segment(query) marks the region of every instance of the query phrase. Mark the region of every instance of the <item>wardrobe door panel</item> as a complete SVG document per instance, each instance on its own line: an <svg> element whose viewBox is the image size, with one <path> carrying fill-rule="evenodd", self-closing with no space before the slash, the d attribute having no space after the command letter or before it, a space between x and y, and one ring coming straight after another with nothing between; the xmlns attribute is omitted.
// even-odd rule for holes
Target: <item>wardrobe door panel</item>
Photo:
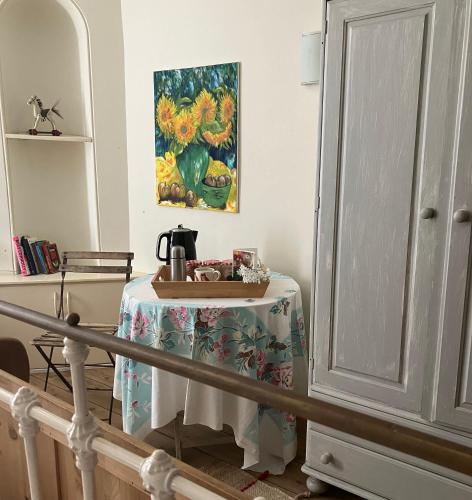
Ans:
<svg viewBox="0 0 472 500"><path fill-rule="evenodd" d="M342 149L339 161L336 228L334 237L335 252L332 338L337 347L331 354L331 365L337 369L364 375L393 383L400 383L406 331L404 300L408 293L408 278L410 243L411 206L418 188L415 155L416 132L421 76L425 16L423 11L407 17L389 16L389 19L353 21L347 25L342 123ZM392 44L403 43L401 51L391 51ZM362 310L376 313L359 314ZM400 86L404 91L396 93Z"/></svg>
<svg viewBox="0 0 472 500"><path fill-rule="evenodd" d="M422 208L436 208L444 137L444 119L446 111L447 76L440 69L449 55L453 15L448 0L425 1L411 0L332 0L327 7L328 30L326 42L320 190L314 323L315 383L415 412L420 411L423 364L422 341L427 333L435 269L437 230L434 218L421 218Z"/></svg>
<svg viewBox="0 0 472 500"><path fill-rule="evenodd" d="M472 216L472 111L470 104L472 97L472 40L471 27L467 26L468 43L464 45L464 53L460 89L460 96L456 124L456 154L452 168L452 188L449 206L445 264L444 271L444 287L442 319L438 358L439 364L436 382L436 394L433 415L438 422L472 432L472 292L472 236L471 232Z"/></svg>

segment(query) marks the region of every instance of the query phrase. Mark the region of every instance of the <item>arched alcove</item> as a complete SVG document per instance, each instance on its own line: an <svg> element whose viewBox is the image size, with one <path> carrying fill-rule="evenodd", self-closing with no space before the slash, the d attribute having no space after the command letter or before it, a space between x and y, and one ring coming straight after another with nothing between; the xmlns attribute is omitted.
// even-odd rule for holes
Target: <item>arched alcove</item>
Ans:
<svg viewBox="0 0 472 500"><path fill-rule="evenodd" d="M1 102L0 107L5 167L9 204L9 218L11 234L22 234L57 242L59 249L100 249L97 204L95 157L89 38L87 24L76 4L70 0L4 0L0 4L0 68ZM34 94L39 96L47 108L60 98L59 108L65 120L57 119L56 124L64 135L58 138L42 136L32 137L24 135L33 123L32 109L26 104L27 98ZM6 267L0 256L0 268Z"/></svg>

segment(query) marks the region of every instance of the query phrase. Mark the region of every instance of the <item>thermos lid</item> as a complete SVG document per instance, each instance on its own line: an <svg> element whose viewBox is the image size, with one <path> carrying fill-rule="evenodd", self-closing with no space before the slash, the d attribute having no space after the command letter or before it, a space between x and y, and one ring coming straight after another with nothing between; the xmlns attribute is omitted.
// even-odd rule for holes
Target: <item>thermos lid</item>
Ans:
<svg viewBox="0 0 472 500"><path fill-rule="evenodd" d="M179 258L180 259L185 258L185 249L183 246L177 245L171 247L171 258L175 259Z"/></svg>

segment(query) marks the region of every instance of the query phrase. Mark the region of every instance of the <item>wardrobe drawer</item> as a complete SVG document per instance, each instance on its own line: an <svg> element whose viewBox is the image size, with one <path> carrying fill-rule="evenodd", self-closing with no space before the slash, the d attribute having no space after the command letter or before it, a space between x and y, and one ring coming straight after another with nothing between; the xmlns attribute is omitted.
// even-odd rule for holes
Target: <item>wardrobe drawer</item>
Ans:
<svg viewBox="0 0 472 500"><path fill-rule="evenodd" d="M319 472L355 486L384 498L403 500L416 500L423 498L430 500L470 500L472 496L472 488L465 485L392 458L340 440L313 430L308 430L307 439L307 466Z"/></svg>

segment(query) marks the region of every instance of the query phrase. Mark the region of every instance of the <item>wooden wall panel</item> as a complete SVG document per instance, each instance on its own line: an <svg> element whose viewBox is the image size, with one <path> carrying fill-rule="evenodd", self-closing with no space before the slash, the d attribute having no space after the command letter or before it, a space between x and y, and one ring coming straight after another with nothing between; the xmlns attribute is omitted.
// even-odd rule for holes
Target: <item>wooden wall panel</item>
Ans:
<svg viewBox="0 0 472 500"><path fill-rule="evenodd" d="M2 408L0 408L0 500L24 500L30 498L28 488L28 484L25 480L25 461L22 440L18 434L16 423L10 413Z"/></svg>
<svg viewBox="0 0 472 500"><path fill-rule="evenodd" d="M40 477L42 478L42 491L45 499L50 500L60 500L60 490L57 472L57 463L56 442L52 439L44 434L38 432L37 439L37 448L39 468ZM24 469L26 472L26 463Z"/></svg>
<svg viewBox="0 0 472 500"><path fill-rule="evenodd" d="M75 466L75 459L72 451L63 444L56 442L56 449L58 464L58 479L60 487L61 497L60 495L61 500L73 500L82 498L81 476L79 471Z"/></svg>
<svg viewBox="0 0 472 500"><path fill-rule="evenodd" d="M139 491L134 487L126 483L101 467L97 467L96 472L97 498L104 500L113 500L117 498L121 500L149 500L149 495L143 491Z"/></svg>

